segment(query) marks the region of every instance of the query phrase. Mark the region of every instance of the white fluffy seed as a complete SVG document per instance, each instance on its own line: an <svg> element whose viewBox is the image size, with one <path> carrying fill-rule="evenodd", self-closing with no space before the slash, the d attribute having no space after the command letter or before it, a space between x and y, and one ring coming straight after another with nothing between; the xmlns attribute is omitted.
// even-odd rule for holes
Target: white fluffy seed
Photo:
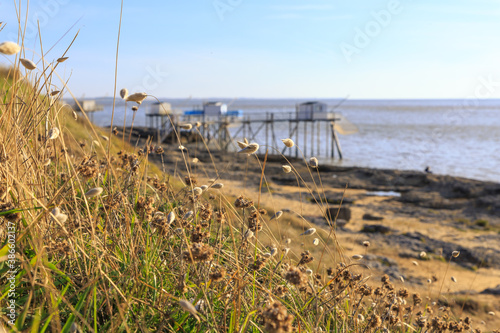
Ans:
<svg viewBox="0 0 500 333"><path fill-rule="evenodd" d="M85 196L88 198L94 197L99 195L103 192L103 188L101 187L97 187L89 190L85 193Z"/></svg>
<svg viewBox="0 0 500 333"><path fill-rule="evenodd" d="M147 96L147 93L143 92L139 92L141 93L135 93L131 95L130 95L126 98L126 102L127 101L135 102L140 105L144 100Z"/></svg>
<svg viewBox="0 0 500 333"><path fill-rule="evenodd" d="M278 211L271 217L270 221L274 219L278 219L283 215L283 211Z"/></svg>
<svg viewBox="0 0 500 333"><path fill-rule="evenodd" d="M47 139L50 140L56 139L59 136L60 132L58 128L57 127L53 127L55 128L50 129L48 133Z"/></svg>
<svg viewBox="0 0 500 333"><path fill-rule="evenodd" d="M354 256L353 254L352 259L356 260L360 260L364 257L361 255L357 254L355 255Z"/></svg>
<svg viewBox="0 0 500 333"><path fill-rule="evenodd" d="M167 216L167 224L169 224L169 225L173 223L174 222L176 217L174 211L171 211Z"/></svg>
<svg viewBox="0 0 500 333"><path fill-rule="evenodd" d="M21 49L21 48L18 44L13 42L8 41L0 44L0 53L7 55L12 55L18 53Z"/></svg>
<svg viewBox="0 0 500 333"><path fill-rule="evenodd" d="M453 251L452 254L453 257L455 258L459 256L460 255L460 251Z"/></svg>
<svg viewBox="0 0 500 333"><path fill-rule="evenodd" d="M213 189L219 189L223 188L224 185L221 183L218 183L214 184L210 187Z"/></svg>
<svg viewBox="0 0 500 333"><path fill-rule="evenodd" d="M191 125L193 124L189 124L190 123L186 124L181 124L179 127L182 129L187 130L191 130L193 126Z"/></svg>
<svg viewBox="0 0 500 333"><path fill-rule="evenodd" d="M282 170L286 173L290 173L292 170L291 166L287 165L282 165Z"/></svg>
<svg viewBox="0 0 500 333"><path fill-rule="evenodd" d="M250 143L244 148L237 152L240 153L253 154L257 152L259 149L259 144L255 143Z"/></svg>
<svg viewBox="0 0 500 333"><path fill-rule="evenodd" d="M319 245L320 241L318 238L315 238L313 241L313 245L315 246Z"/></svg>
<svg viewBox="0 0 500 333"><path fill-rule="evenodd" d="M294 146L294 143L292 139L288 138L286 139L282 139L282 141L285 145L286 147L291 148Z"/></svg>
<svg viewBox="0 0 500 333"><path fill-rule="evenodd" d="M319 164L318 159L315 157L311 157L309 161L309 166L312 168L318 168Z"/></svg>
<svg viewBox="0 0 500 333"><path fill-rule="evenodd" d="M316 229L314 228L310 228L308 229L304 232L301 234L299 235L311 235L315 233L316 231Z"/></svg>
<svg viewBox="0 0 500 333"><path fill-rule="evenodd" d="M180 303L181 308L186 311L193 315L197 320L199 320L195 306L191 305L193 304L186 300L180 300L179 305Z"/></svg>

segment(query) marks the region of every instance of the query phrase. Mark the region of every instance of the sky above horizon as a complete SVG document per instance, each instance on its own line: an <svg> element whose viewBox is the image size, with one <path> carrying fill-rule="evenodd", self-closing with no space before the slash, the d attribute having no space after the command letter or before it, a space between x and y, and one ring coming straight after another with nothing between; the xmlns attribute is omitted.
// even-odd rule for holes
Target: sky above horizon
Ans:
<svg viewBox="0 0 500 333"><path fill-rule="evenodd" d="M152 0L147 2L124 1L118 61L118 91L125 86L132 92L143 91L158 97L183 98L223 97L290 98L459 98L500 98L500 0L444 0L439 2L427 0L298 1L229 0L167 1ZM39 22L46 59L56 59L65 51L78 31L78 36L67 54L68 60L59 66L58 73L69 82L69 87L77 97L113 96L115 60L120 10L120 1L31 0L27 19L25 46L37 54L26 51L26 58L40 59L40 44L36 27ZM0 32L0 41L17 40L17 23L15 2L0 0L0 19L6 27ZM0 64L8 64L13 58L0 55ZM22 1L23 24L26 16L26 1Z"/></svg>

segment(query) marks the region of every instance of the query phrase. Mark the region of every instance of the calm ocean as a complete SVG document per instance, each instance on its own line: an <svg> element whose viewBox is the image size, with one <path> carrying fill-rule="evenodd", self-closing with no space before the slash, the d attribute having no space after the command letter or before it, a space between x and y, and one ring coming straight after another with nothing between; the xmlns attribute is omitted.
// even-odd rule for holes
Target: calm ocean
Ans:
<svg viewBox="0 0 500 333"><path fill-rule="evenodd" d="M500 100L347 100L340 104L340 100L320 99L358 128L355 134L339 136L344 155L344 160L319 159L323 163L330 163L339 165L412 170L423 170L428 165L434 173L500 182ZM239 99L234 101L222 98L217 100L223 101L229 105L229 110L243 110L245 115L251 117L265 112L282 113L294 112L296 104L307 100L283 99ZM104 107L104 111L93 113L93 121L99 126L109 126L111 122L111 98L96 99ZM202 99L164 99L172 104L172 109L187 110L200 108L203 103ZM121 99L116 105L114 125L123 127L124 105ZM140 108L136 116L135 125L146 126L144 110L149 106L147 101ZM278 139L288 136L288 125L277 125ZM127 114L127 125L131 124L132 115L130 102Z"/></svg>

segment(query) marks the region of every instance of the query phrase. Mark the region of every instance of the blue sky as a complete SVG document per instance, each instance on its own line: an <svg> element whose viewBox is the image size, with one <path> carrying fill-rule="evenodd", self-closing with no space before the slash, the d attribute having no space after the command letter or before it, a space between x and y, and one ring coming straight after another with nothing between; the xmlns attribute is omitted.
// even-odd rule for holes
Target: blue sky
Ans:
<svg viewBox="0 0 500 333"><path fill-rule="evenodd" d="M261 0L125 1L118 64L118 89L125 87L132 91L142 90L159 97L241 97L408 98L452 98L483 97L500 98L500 1L496 0L417 0L302 1L284 0L265 1ZM120 7L120 1L99 1L41 0L30 2L26 46L39 52L40 48L36 33L36 21L39 20L45 52L62 38L46 57L51 60L59 57L79 29L79 35L68 53L69 59L58 71L65 79L71 75L69 86L77 96L112 96L116 45ZM17 29L14 1L0 1L0 19L8 25L0 33L0 41L16 39ZM8 63L9 58L1 56L0 63Z"/></svg>

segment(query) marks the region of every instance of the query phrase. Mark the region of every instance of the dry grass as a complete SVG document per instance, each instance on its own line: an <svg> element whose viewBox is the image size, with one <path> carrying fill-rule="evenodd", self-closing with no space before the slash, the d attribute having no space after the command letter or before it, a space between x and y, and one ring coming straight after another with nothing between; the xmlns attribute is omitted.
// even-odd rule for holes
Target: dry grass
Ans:
<svg viewBox="0 0 500 333"><path fill-rule="evenodd" d="M0 136L0 219L2 226L0 275L6 278L10 274L6 226L15 226L17 271L15 281L17 311L14 326L10 325L6 310L9 286L3 287L1 300L3 325L15 331L162 332L374 332L379 331L402 332L454 332L471 331L470 318L455 318L448 308L402 288L397 289L387 276L369 281L369 277L362 275L354 260L346 258L335 237L335 217L329 219L330 228L323 230L299 216L288 214L272 219L258 198L232 197L224 195L224 187L210 188L213 183L197 184L190 160L183 159L188 177L184 183L175 180L147 161L150 154L164 154L163 148L149 146L137 148L127 145L119 133L108 140L103 140L104 131L94 127L85 119L74 120L71 111L60 103L61 93L52 95L58 61L44 61L37 66L45 74L36 76L21 69L22 75L1 75ZM321 189L321 180L316 178L316 188L308 189L323 212L326 201ZM261 187L265 185L265 161L252 154L251 162L259 163L262 169ZM316 177L315 169L311 169L308 175L297 175L298 182L307 185L302 177ZM49 138L49 129L59 128L60 136ZM313 226L318 231L310 235L299 235ZM15 69L6 73L19 72L19 61L15 61Z"/></svg>

